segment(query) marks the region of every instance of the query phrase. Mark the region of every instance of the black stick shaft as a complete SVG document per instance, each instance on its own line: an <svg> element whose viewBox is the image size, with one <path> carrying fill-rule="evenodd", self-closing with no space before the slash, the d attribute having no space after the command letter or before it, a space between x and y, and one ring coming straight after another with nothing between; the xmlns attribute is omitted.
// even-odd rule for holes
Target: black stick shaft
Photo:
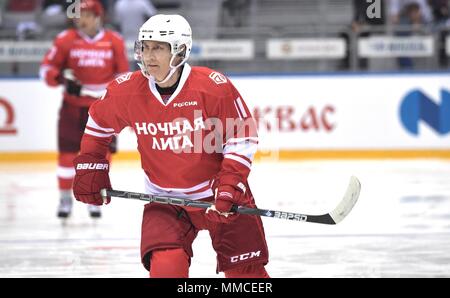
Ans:
<svg viewBox="0 0 450 298"><path fill-rule="evenodd" d="M207 209L213 205L213 203L187 199L157 196L134 192L102 189L101 193L104 198L106 196L140 200L162 204L167 204L179 206L187 206ZM239 206L235 205L231 211L242 214L262 216L304 222L308 222L326 224L336 224L336 223L329 214L317 215L311 215L296 213L281 211L269 210Z"/></svg>

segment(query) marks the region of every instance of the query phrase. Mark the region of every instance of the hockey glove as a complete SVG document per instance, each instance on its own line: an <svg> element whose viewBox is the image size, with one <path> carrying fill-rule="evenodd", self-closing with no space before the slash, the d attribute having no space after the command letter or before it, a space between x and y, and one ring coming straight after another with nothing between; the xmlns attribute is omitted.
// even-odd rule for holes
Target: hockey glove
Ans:
<svg viewBox="0 0 450 298"><path fill-rule="evenodd" d="M45 79L46 83L50 86L55 87L61 84L62 84L63 80L60 71L54 68L49 68L45 74Z"/></svg>
<svg viewBox="0 0 450 298"><path fill-rule="evenodd" d="M69 68L68 68L64 70L64 81L66 92L71 95L76 96L80 96L82 87L81 83L79 81L74 74L73 70Z"/></svg>
<svg viewBox="0 0 450 298"><path fill-rule="evenodd" d="M224 223L229 223L235 220L239 214L231 212L234 205L238 206L244 203L246 187L240 180L240 179L234 176L222 176L222 177L214 179L212 184L212 188L215 194L215 205L212 207L207 209L206 213L206 217L210 220L215 222Z"/></svg>
<svg viewBox="0 0 450 298"><path fill-rule="evenodd" d="M109 161L105 159L99 159L87 154L81 154L74 159L74 165L76 173L73 184L73 191L74 195L77 200L87 204L98 205L102 205L104 202L103 198L100 193L100 190L104 188L111 189L111 185L109 175ZM106 197L106 204L109 204L111 197Z"/></svg>
<svg viewBox="0 0 450 298"><path fill-rule="evenodd" d="M68 94L76 96L80 96L82 86L78 81L74 80L70 80L66 79L65 81L65 85L66 91Z"/></svg>

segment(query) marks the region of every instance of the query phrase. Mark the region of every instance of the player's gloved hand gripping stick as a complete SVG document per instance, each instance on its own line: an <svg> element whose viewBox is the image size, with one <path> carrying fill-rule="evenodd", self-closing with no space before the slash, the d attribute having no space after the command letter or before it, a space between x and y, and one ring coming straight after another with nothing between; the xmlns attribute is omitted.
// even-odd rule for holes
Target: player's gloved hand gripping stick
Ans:
<svg viewBox="0 0 450 298"><path fill-rule="evenodd" d="M63 73L64 80L64 84L67 92L72 95L77 96L89 96L94 98L98 98L102 97L105 92L104 90L99 90L97 91L88 89L85 87L81 85L81 84L75 76L72 69L65 69Z"/></svg>
<svg viewBox="0 0 450 298"><path fill-rule="evenodd" d="M295 213L282 211L278 211L246 207L233 205L231 212L243 214L263 216L298 221L325 224L336 224L343 220L350 212L358 199L360 193L361 185L359 181L356 177L352 176L344 196L340 203L331 212L320 215L314 215ZM116 197L141 200L153 203L166 204L181 206L187 206L207 209L209 208L213 208L213 203L194 200L157 196L133 192L106 189L101 189L101 195L104 199L112 197Z"/></svg>

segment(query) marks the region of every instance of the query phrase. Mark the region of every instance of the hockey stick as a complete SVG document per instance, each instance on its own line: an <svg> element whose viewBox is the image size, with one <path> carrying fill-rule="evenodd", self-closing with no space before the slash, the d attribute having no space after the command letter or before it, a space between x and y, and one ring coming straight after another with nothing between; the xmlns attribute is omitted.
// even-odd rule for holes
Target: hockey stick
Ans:
<svg viewBox="0 0 450 298"><path fill-rule="evenodd" d="M298 221L325 224L336 224L343 220L350 212L358 199L360 192L361 185L359 181L356 177L352 176L343 199L341 201L334 210L328 213L320 215L312 215L288 212L245 207L235 205L231 211L243 214L263 216ZM213 203L179 198L165 197L145 194L125 191L101 189L101 195L105 198L108 196L113 197L117 197L130 199L134 199L163 204L194 207L207 209L213 206Z"/></svg>

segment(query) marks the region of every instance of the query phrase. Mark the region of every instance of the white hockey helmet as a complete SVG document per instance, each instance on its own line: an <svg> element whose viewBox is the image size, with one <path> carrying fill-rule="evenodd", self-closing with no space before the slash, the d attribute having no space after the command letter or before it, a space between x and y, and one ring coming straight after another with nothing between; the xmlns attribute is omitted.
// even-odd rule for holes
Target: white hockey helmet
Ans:
<svg viewBox="0 0 450 298"><path fill-rule="evenodd" d="M169 15L159 14L151 17L142 25L139 31L138 39L135 45L135 59L140 62L140 66L145 76L149 76L143 64L142 55L142 41L150 40L153 41L165 42L169 44L171 48L171 52L172 56L170 62L170 66L171 70L168 76L162 81L160 83L167 81L175 71L179 67L186 62L189 57L192 47L192 31L190 25L184 17L180 15ZM178 65L174 66L172 64L174 60L178 55L184 58Z"/></svg>

